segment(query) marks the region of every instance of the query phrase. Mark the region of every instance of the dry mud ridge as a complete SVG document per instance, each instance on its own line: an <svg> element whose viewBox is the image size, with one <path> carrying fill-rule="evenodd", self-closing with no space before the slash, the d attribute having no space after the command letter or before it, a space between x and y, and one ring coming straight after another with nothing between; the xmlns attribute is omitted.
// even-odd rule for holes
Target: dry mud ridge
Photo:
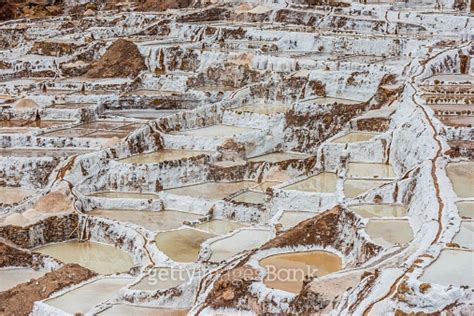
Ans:
<svg viewBox="0 0 474 316"><path fill-rule="evenodd" d="M360 1L259 0L249 1L201 0L163 1L44 1L0 0L0 315L213 315L217 314L388 315L471 315L474 310L474 126L474 59L472 1Z"/></svg>

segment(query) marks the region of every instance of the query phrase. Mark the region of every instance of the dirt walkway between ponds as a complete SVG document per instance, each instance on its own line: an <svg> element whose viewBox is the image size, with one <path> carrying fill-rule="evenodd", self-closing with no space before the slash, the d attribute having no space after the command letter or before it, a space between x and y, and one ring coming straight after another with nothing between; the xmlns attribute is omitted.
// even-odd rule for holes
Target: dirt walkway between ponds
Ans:
<svg viewBox="0 0 474 316"><path fill-rule="evenodd" d="M34 302L48 298L53 293L59 290L82 282L95 276L95 273L77 264L68 264L56 271L50 272L37 279L33 279L28 282L20 284L9 290L0 293L0 315L11 316L29 315L33 308Z"/></svg>

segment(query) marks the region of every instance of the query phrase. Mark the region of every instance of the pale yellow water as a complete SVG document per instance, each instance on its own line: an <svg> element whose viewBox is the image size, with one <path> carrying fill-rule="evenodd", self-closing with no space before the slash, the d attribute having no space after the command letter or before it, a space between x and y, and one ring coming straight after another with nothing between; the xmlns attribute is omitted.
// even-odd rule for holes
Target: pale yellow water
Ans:
<svg viewBox="0 0 474 316"><path fill-rule="evenodd" d="M474 249L474 221L468 221L464 220L461 224L460 230L454 237L452 242L455 243L464 248Z"/></svg>
<svg viewBox="0 0 474 316"><path fill-rule="evenodd" d="M467 162L449 163L446 169L449 178L453 186L455 193L461 198L465 198L474 197L474 186L471 179L474 179L474 161Z"/></svg>
<svg viewBox="0 0 474 316"><path fill-rule="evenodd" d="M155 163L159 163L164 161L177 160L194 157L205 154L209 154L209 152L203 151L179 150L168 149L164 149L159 151L151 153L142 154L119 160L124 163L144 164Z"/></svg>
<svg viewBox="0 0 474 316"><path fill-rule="evenodd" d="M347 134L335 139L330 142L335 143L348 143L361 142L368 141L375 137L375 136L379 134L374 133L358 132L351 132Z"/></svg>
<svg viewBox="0 0 474 316"><path fill-rule="evenodd" d="M288 229L309 218L313 217L317 214L315 213L310 212L292 211L284 211L281 217L279 218L278 223L282 224L283 229L287 230Z"/></svg>
<svg viewBox="0 0 474 316"><path fill-rule="evenodd" d="M388 179L392 179L396 177L392 167L390 164L374 163L360 163L352 162L348 164L348 168L347 177L350 178L367 178Z"/></svg>
<svg viewBox="0 0 474 316"><path fill-rule="evenodd" d="M459 214L461 217L472 218L474 217L474 201L460 201L462 202L457 202L456 204L458 208Z"/></svg>
<svg viewBox="0 0 474 316"><path fill-rule="evenodd" d="M129 222L138 225L142 226L151 231L162 231L176 229L183 225L183 221L193 221L199 219L201 216L192 213L168 210L162 211L146 211L130 210L96 209L87 213L94 216L98 216L125 222Z"/></svg>
<svg viewBox="0 0 474 316"><path fill-rule="evenodd" d="M256 104L252 105L249 105L241 107L234 109L235 112L247 112L259 114L268 115L280 113L285 113L289 111L290 107L286 105L272 104Z"/></svg>
<svg viewBox="0 0 474 316"><path fill-rule="evenodd" d="M193 262L197 260L202 243L208 239L213 237L216 235L189 228L182 229L173 231L158 233L155 239L157 248L173 260L179 262Z"/></svg>
<svg viewBox="0 0 474 316"><path fill-rule="evenodd" d="M311 156L306 154L293 153L277 152L273 152L275 153L271 153L256 157L250 158L249 157L248 161L253 162L279 162L288 160L301 159L305 159Z"/></svg>
<svg viewBox="0 0 474 316"><path fill-rule="evenodd" d="M345 196L348 198L353 198L358 196L361 194L390 182L391 181L377 180L352 179L348 179L344 181L343 189Z"/></svg>
<svg viewBox="0 0 474 316"><path fill-rule="evenodd" d="M290 185L283 188L286 190L293 190L309 192L332 193L334 193L336 190L337 177L335 173L324 172L296 183Z"/></svg>
<svg viewBox="0 0 474 316"><path fill-rule="evenodd" d="M219 235L223 235L231 232L240 228L248 226L238 222L225 220L217 220L215 219L210 221L197 225L197 228L207 231L213 234Z"/></svg>
<svg viewBox="0 0 474 316"><path fill-rule="evenodd" d="M35 270L31 268L21 267L10 267L6 268L0 268L0 292L7 290L14 287L19 284L28 282L31 279L35 279L40 277L44 275L46 271L39 270Z"/></svg>
<svg viewBox="0 0 474 316"><path fill-rule="evenodd" d="M231 194L250 187L255 185L255 182L249 181L242 181L238 182L211 182L188 186L169 189L164 191L172 194L189 196L197 198L216 199L223 199Z"/></svg>
<svg viewBox="0 0 474 316"><path fill-rule="evenodd" d="M267 287L282 290L293 293L298 293L301 289L305 276L315 276L320 277L338 271L342 268L342 261L340 257L332 253L323 251L312 251L310 252L302 252L274 255L263 259L259 261L260 265L267 269L267 273L263 282Z"/></svg>
<svg viewBox="0 0 474 316"><path fill-rule="evenodd" d="M64 294L58 297L47 300L45 303L60 309L71 314L80 313L84 314L94 307L96 305L110 299L114 298L119 290L131 283L132 279L128 278L109 278L107 279L101 279L85 285Z"/></svg>
<svg viewBox="0 0 474 316"><path fill-rule="evenodd" d="M348 208L361 216L366 218L381 217L401 217L406 216L407 212L407 208L405 206L397 204L362 204L358 205L352 205Z"/></svg>
<svg viewBox="0 0 474 316"><path fill-rule="evenodd" d="M232 201L239 202L254 204L263 204L267 201L268 197L269 196L265 194L260 192L247 191L232 198Z"/></svg>
<svg viewBox="0 0 474 316"><path fill-rule="evenodd" d="M231 236L218 240L210 244L210 248L212 253L209 261L218 262L228 259L237 254L245 250L253 249L259 247L271 238L272 234L269 230L251 229L244 229L236 233Z"/></svg>
<svg viewBox="0 0 474 316"><path fill-rule="evenodd" d="M411 227L408 221L404 220L369 220L369 221L365 229L367 233L370 237L375 243L385 247L390 247L396 244L404 244L411 241L413 238L413 232Z"/></svg>
<svg viewBox="0 0 474 316"><path fill-rule="evenodd" d="M130 287L135 290L152 291L169 289L188 282L192 277L192 270L174 269L166 267L159 267L151 270L148 275L143 278L140 282Z"/></svg>
<svg viewBox="0 0 474 316"><path fill-rule="evenodd" d="M131 256L127 253L119 249L109 245L89 241L83 242L75 241L70 241L47 245L34 249L34 252L45 254L55 258L65 263L75 263L101 274L110 274L126 272L134 266Z"/></svg>
<svg viewBox="0 0 474 316"><path fill-rule="evenodd" d="M179 134L192 136L207 137L231 137L235 135L242 134L255 131L259 131L257 129L242 127L226 125L219 124L221 125L215 125L207 127L189 130L183 130L172 134Z"/></svg>
<svg viewBox="0 0 474 316"><path fill-rule="evenodd" d="M188 310L184 309L173 309L157 308L134 306L130 305L118 304L119 305L114 305L110 308L98 314L102 316L116 316L120 315L135 316L184 316L188 314Z"/></svg>
<svg viewBox="0 0 474 316"><path fill-rule="evenodd" d="M113 198L132 199L158 199L158 195L154 193L150 193L128 192L121 192L115 191L117 192L93 192L86 195L89 196L94 197L109 198Z"/></svg>
<svg viewBox="0 0 474 316"><path fill-rule="evenodd" d="M0 203L9 204L19 203L20 202L26 198L34 194L36 192L33 190L25 189L13 187L0 187Z"/></svg>
<svg viewBox="0 0 474 316"><path fill-rule="evenodd" d="M456 286L461 286L465 285L473 288L474 286L473 270L474 264L474 251L453 249L443 249L440 255L436 260L436 261L426 268L424 272L420 277L420 281L447 286L451 285Z"/></svg>

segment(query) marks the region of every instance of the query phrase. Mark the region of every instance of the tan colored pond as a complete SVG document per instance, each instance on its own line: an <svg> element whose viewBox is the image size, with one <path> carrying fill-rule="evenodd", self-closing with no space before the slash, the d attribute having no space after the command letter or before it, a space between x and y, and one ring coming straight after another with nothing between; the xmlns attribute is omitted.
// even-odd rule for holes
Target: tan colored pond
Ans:
<svg viewBox="0 0 474 316"><path fill-rule="evenodd" d="M31 190L13 187L0 187L0 203L9 204L19 203L20 202L26 198L34 194L36 192L33 190Z"/></svg>
<svg viewBox="0 0 474 316"><path fill-rule="evenodd" d="M116 297L118 291L122 288L126 286L131 282L131 278L108 278L104 279L100 279L82 286L55 298L49 299L44 302L49 305L60 309L71 314L85 314L96 305Z"/></svg>
<svg viewBox="0 0 474 316"><path fill-rule="evenodd" d="M209 154L211 152L203 151L181 150L168 149L164 149L159 151L150 153L142 154L123 159L120 160L120 162L125 163L144 164L155 163L159 163L165 161L177 160L194 157L205 154Z"/></svg>
<svg viewBox="0 0 474 316"><path fill-rule="evenodd" d="M119 305L114 305L110 308L98 314L102 316L115 316L119 315L136 316L185 316L189 313L187 309L174 309L156 308L137 306L128 305L122 304L117 304Z"/></svg>
<svg viewBox="0 0 474 316"><path fill-rule="evenodd" d="M269 196L266 194L259 192L250 191L246 191L246 192L240 194L232 198L232 201L244 203L257 204L265 204Z"/></svg>
<svg viewBox="0 0 474 316"><path fill-rule="evenodd" d="M178 230L158 233L155 239L156 247L173 260L179 262L193 262L197 260L202 243L210 238L214 237L216 235L189 228L186 228Z"/></svg>
<svg viewBox="0 0 474 316"><path fill-rule="evenodd" d="M407 220L369 220L369 221L365 229L367 233L370 237L375 243L385 247L389 247L393 246L397 244L404 244L410 242L413 238L413 232L411 226Z"/></svg>
<svg viewBox="0 0 474 316"><path fill-rule="evenodd" d="M394 179L396 176L391 165L390 164L376 163L370 163L350 162L348 165L347 178L365 178L388 179Z"/></svg>
<svg viewBox="0 0 474 316"><path fill-rule="evenodd" d="M474 287L474 279L472 276L472 271L474 264L474 251L470 250L452 249L443 249L439 257L432 264L428 266L420 277L420 281L447 286L451 285L459 287L460 286L468 286L472 288Z"/></svg>
<svg viewBox="0 0 474 316"><path fill-rule="evenodd" d="M447 174L453 186L455 193L461 198L465 198L474 197L474 191L472 181L474 178L474 161L468 161L470 162L465 162L449 163L446 169Z"/></svg>
<svg viewBox="0 0 474 316"><path fill-rule="evenodd" d="M197 198L214 199L222 199L228 196L241 190L247 189L256 184L252 181L241 181L239 182L211 182L188 186L174 188L170 189L166 189L165 192L173 194L180 195L189 196Z"/></svg>
<svg viewBox="0 0 474 316"><path fill-rule="evenodd" d="M288 112L291 108L291 107L286 105L280 104L256 104L252 105L249 105L240 107L233 110L233 111L238 112L247 112L265 115L269 115L273 114L284 113Z"/></svg>
<svg viewBox="0 0 474 316"><path fill-rule="evenodd" d="M127 253L119 249L109 245L89 241L81 242L74 240L60 243L51 244L34 249L34 252L45 254L55 258L65 263L75 263L101 274L110 274L126 272L130 270L134 265L131 256Z"/></svg>
<svg viewBox="0 0 474 316"><path fill-rule="evenodd" d="M315 216L316 214L317 213L298 211L284 211L280 218L279 217L278 223L282 224L283 229L286 230L292 227L305 220Z"/></svg>
<svg viewBox="0 0 474 316"><path fill-rule="evenodd" d="M403 217L407 215L407 207L402 205L396 204L361 204L357 205L352 205L348 208L353 211L359 215L365 218L382 217Z"/></svg>
<svg viewBox="0 0 474 316"><path fill-rule="evenodd" d="M165 267L153 268L139 283L132 286L131 288L135 290L152 291L160 290L164 290L178 286L184 283L189 282L192 277L192 271L183 269L176 269Z"/></svg>
<svg viewBox="0 0 474 316"><path fill-rule="evenodd" d="M188 130L184 130L171 133L173 134L177 134L193 136L202 137L231 137L235 135L242 134L254 131L259 131L256 129L246 127L242 127L234 126L219 124L220 125L215 125L202 128Z"/></svg>
<svg viewBox="0 0 474 316"><path fill-rule="evenodd" d="M27 127L38 128L47 128L56 127L70 123L74 122L72 121L52 120L37 120L39 121L34 121L26 125Z"/></svg>
<svg viewBox="0 0 474 316"><path fill-rule="evenodd" d="M253 190L257 190L259 191L266 192L266 191L268 188L276 186L282 183L283 182L277 181L265 181L259 184L254 187L252 187Z"/></svg>
<svg viewBox="0 0 474 316"><path fill-rule="evenodd" d="M310 157L310 155L298 153L277 152L271 153L251 158L246 159L251 162L278 162L297 159L305 159L309 157Z"/></svg>
<svg viewBox="0 0 474 316"><path fill-rule="evenodd" d="M94 132L96 130L90 129L74 128L70 128L68 129L63 129L47 133L40 135L43 137L81 137L85 136Z"/></svg>
<svg viewBox="0 0 474 316"><path fill-rule="evenodd" d="M319 277L341 270L342 266L342 261L340 257L332 253L324 251L312 251L308 252L300 252L284 254L280 254L267 257L259 261L260 265L264 267L268 272L263 281L267 287L282 290L293 293L297 293L301 290L304 279L308 276L315 276Z"/></svg>
<svg viewBox="0 0 474 316"><path fill-rule="evenodd" d="M169 210L161 211L146 211L132 210L110 209L96 209L86 213L90 215L102 217L120 221L127 222L142 226L151 231L162 231L175 229L181 227L184 221L193 221L198 219L202 216L186 212Z"/></svg>
<svg viewBox="0 0 474 316"><path fill-rule="evenodd" d="M461 222L461 225L460 230L454 237L452 242L455 243L464 248L474 249L474 221L465 221L465 220Z"/></svg>
<svg viewBox="0 0 474 316"><path fill-rule="evenodd" d="M113 198L132 199L158 199L158 195L154 193L127 192L111 191L109 192L104 191L102 192L94 192L86 194L86 195L92 197L109 198Z"/></svg>
<svg viewBox="0 0 474 316"><path fill-rule="evenodd" d="M129 121L113 121L100 120L92 122L83 124L79 126L76 127L86 129L101 130L112 130L127 126L133 123Z"/></svg>
<svg viewBox="0 0 474 316"><path fill-rule="evenodd" d="M349 132L349 133L335 139L330 142L335 143L351 143L368 141L372 139L379 134L375 133L359 132Z"/></svg>
<svg viewBox="0 0 474 316"><path fill-rule="evenodd" d="M330 193L334 193L336 190L336 186L338 178L335 173L323 172L309 178L285 187L283 188L286 190L293 190L309 192Z"/></svg>
<svg viewBox="0 0 474 316"><path fill-rule="evenodd" d="M253 249L259 247L269 240L272 235L269 230L257 229L243 229L232 235L218 240L210 244L210 248L212 253L209 261L218 262L228 259L241 252L245 250Z"/></svg>
<svg viewBox="0 0 474 316"><path fill-rule="evenodd" d="M14 287L19 284L27 282L31 279L39 278L39 277L43 276L46 272L42 270L35 270L31 268L21 267L9 267L5 268L0 268L0 292L5 291Z"/></svg>
<svg viewBox="0 0 474 316"><path fill-rule="evenodd" d="M229 233L240 228L247 227L247 225L238 222L225 220L215 219L198 225L197 224L197 228L207 231L213 234L220 235L224 235Z"/></svg>
<svg viewBox="0 0 474 316"><path fill-rule="evenodd" d="M461 217L470 218L474 218L474 201L462 201L456 203L459 213L459 214Z"/></svg>
<svg viewBox="0 0 474 316"><path fill-rule="evenodd" d="M391 181L380 180L350 179L346 179L343 186L345 196L348 198L355 198L361 194L390 182Z"/></svg>

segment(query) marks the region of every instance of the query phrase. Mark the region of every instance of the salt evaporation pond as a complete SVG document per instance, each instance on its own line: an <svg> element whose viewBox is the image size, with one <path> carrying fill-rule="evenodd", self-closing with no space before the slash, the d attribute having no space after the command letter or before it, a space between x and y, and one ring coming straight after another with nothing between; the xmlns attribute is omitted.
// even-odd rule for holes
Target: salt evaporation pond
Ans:
<svg viewBox="0 0 474 316"><path fill-rule="evenodd" d="M385 247L390 247L396 244L404 244L411 241L413 238L413 232L411 226L407 220L369 220L369 221L365 229L367 233L370 237L375 243Z"/></svg>
<svg viewBox="0 0 474 316"><path fill-rule="evenodd" d="M131 289L145 291L149 291L164 290L178 286L184 283L189 282L192 277L192 271L183 269L176 269L165 267L158 267L150 270L148 274L136 284L131 287Z"/></svg>
<svg viewBox="0 0 474 316"><path fill-rule="evenodd" d="M315 276L319 277L341 270L342 266L342 261L340 257L332 253L325 251L310 251L306 252L300 252L274 255L264 258L258 262L267 270L267 274L264 279L264 284L270 288L282 290L293 293L297 293L301 290L303 282L306 276Z"/></svg>
<svg viewBox="0 0 474 316"><path fill-rule="evenodd" d="M455 243L464 248L474 249L474 221L462 221L461 223L460 230L455 236L451 242Z"/></svg>
<svg viewBox="0 0 474 316"><path fill-rule="evenodd" d="M403 205L397 204L360 204L356 205L352 205L348 208L353 211L359 215L365 218L382 217L403 217L407 215L407 207Z"/></svg>
<svg viewBox="0 0 474 316"><path fill-rule="evenodd" d="M158 195L155 193L150 193L130 192L108 191L103 191L101 192L95 192L89 193L86 195L91 197L106 198L111 198L132 199L147 199L145 200L154 199L158 199Z"/></svg>
<svg viewBox="0 0 474 316"><path fill-rule="evenodd" d="M102 316L115 316L119 315L136 316L184 316L188 314L188 309L176 309L156 308L137 306L128 305L122 304L117 304L106 310L98 314Z"/></svg>
<svg viewBox="0 0 474 316"><path fill-rule="evenodd" d="M202 128L193 129L189 130L184 130L171 133L176 134L192 136L199 137L218 137L222 138L227 137L231 137L235 135L242 134L259 130L251 128L246 127L242 127L234 126L219 124L220 125L215 125Z"/></svg>
<svg viewBox="0 0 474 316"><path fill-rule="evenodd" d="M345 196L348 198L354 198L370 190L381 186L390 182L391 181L380 180L352 179L348 179L344 181L343 189Z"/></svg>
<svg viewBox="0 0 474 316"><path fill-rule="evenodd" d="M274 163L283 161L299 159L305 159L310 157L310 155L298 153L284 152L273 152L275 153L271 153L247 159L250 162L274 162Z"/></svg>
<svg viewBox="0 0 474 316"><path fill-rule="evenodd" d="M88 241L82 242L75 240L52 244L51 244L34 249L35 252L53 257L65 263L76 263L100 274L111 274L127 272L134 266L131 256L125 252L112 246L95 242Z"/></svg>
<svg viewBox="0 0 474 316"><path fill-rule="evenodd" d="M255 185L255 182L251 181L241 181L239 182L211 182L169 189L166 189L165 192L173 194L180 195L188 196L196 198L215 199L222 199L228 196L241 190L247 189Z"/></svg>
<svg viewBox="0 0 474 316"><path fill-rule="evenodd" d="M126 158L119 161L123 163L143 164L147 164L158 163L166 161L177 160L194 157L201 155L208 154L211 152L204 151L182 150L165 149L155 152L142 154Z"/></svg>
<svg viewBox="0 0 474 316"><path fill-rule="evenodd" d="M245 192L240 194L232 198L232 201L244 203L255 204L265 204L269 196L261 192L247 191Z"/></svg>
<svg viewBox="0 0 474 316"><path fill-rule="evenodd" d="M252 105L248 105L237 108L232 111L239 112L247 112L264 115L268 115L275 114L284 113L288 112L291 108L289 106L281 104L256 104Z"/></svg>
<svg viewBox="0 0 474 316"><path fill-rule="evenodd" d="M161 251L171 259L178 262L193 262L197 260L203 242L210 238L214 237L216 235L189 228L182 229L166 232L158 233L155 239L156 245L160 251Z"/></svg>
<svg viewBox="0 0 474 316"><path fill-rule="evenodd" d="M347 178L368 178L387 179L391 179L395 178L395 174L391 165L390 164L376 163L368 163L354 162L350 162L348 165Z"/></svg>
<svg viewBox="0 0 474 316"><path fill-rule="evenodd" d="M142 226L151 231L160 231L176 229L182 226L184 221L193 221L198 219L202 216L195 214L184 212L171 210L157 211L122 210L120 209L96 209L86 213L89 215L102 217L120 221L127 222Z"/></svg>
<svg viewBox="0 0 474 316"><path fill-rule="evenodd" d="M336 186L338 178L335 173L323 172L316 175L306 179L287 186L282 189L289 190L293 190L309 192L330 193L334 193L336 190Z"/></svg>
<svg viewBox="0 0 474 316"><path fill-rule="evenodd" d="M372 140L375 136L380 135L377 133L357 132L351 132L342 136L332 140L331 143L352 143L368 141Z"/></svg>
<svg viewBox="0 0 474 316"><path fill-rule="evenodd" d="M459 213L459 214L461 217L472 218L474 217L474 201L462 201L456 203Z"/></svg>
<svg viewBox="0 0 474 316"><path fill-rule="evenodd" d="M202 230L208 231L208 232L219 235L223 235L231 232L240 228L246 227L247 225L242 224L238 222L225 220L224 220L215 219L210 221L197 225L196 227Z"/></svg>
<svg viewBox="0 0 474 316"><path fill-rule="evenodd" d="M230 236L223 238L213 242L209 245L212 253L211 254L210 261L215 262L219 262L228 259L241 252L245 250L253 249L259 247L271 238L272 234L270 230L256 229L243 229L235 233Z"/></svg>
<svg viewBox="0 0 474 316"><path fill-rule="evenodd" d="M73 315L78 314L85 314L95 306L103 302L116 297L118 291L122 288L126 286L131 282L131 278L108 278L104 279L100 279L84 285L70 291L60 296L46 300L45 303L51 306L55 307Z"/></svg>
<svg viewBox="0 0 474 316"><path fill-rule="evenodd" d="M284 211L278 221L282 226L284 230L286 230L292 227L305 220L315 216L317 214L312 212L294 211Z"/></svg>
<svg viewBox="0 0 474 316"><path fill-rule="evenodd" d="M446 169L447 174L453 186L455 193L461 198L465 198L474 197L474 192L472 183L472 179L474 179L474 162L459 162L455 163L449 163Z"/></svg>
<svg viewBox="0 0 474 316"><path fill-rule="evenodd" d="M267 189L278 185L282 183L283 182L277 181L265 181L259 184L254 187L252 187L253 190L257 190L259 191L266 192Z"/></svg>
<svg viewBox="0 0 474 316"><path fill-rule="evenodd" d="M33 190L25 189L13 187L0 187L0 203L7 204L11 204L18 203L25 199L26 198L34 194L36 192Z"/></svg>
<svg viewBox="0 0 474 316"><path fill-rule="evenodd" d="M5 291L16 286L16 285L27 282L31 279L35 279L40 277L44 275L47 271L39 270L35 270L31 268L23 267L9 267L5 268L0 268L0 292Z"/></svg>
<svg viewBox="0 0 474 316"><path fill-rule="evenodd" d="M452 249L443 249L439 257L425 269L424 273L420 276L420 281L429 283L438 284L446 286L468 286L474 289L474 278L472 277L474 264L474 251L470 250Z"/></svg>

